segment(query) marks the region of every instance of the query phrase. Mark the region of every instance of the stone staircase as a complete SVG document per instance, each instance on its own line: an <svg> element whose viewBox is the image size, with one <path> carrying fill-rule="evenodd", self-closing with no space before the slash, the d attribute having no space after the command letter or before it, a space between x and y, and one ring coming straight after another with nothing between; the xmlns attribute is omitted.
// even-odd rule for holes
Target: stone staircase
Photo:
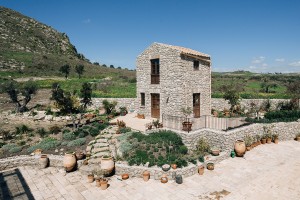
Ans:
<svg viewBox="0 0 300 200"><path fill-rule="evenodd" d="M116 152L115 148L116 138L118 135L117 136L116 132L118 128L117 126L110 126L100 132L99 135L96 136L94 140L90 141L86 149L86 153L91 155L87 165L81 165L79 170L85 174L89 174L93 171L94 173L97 172L101 173L100 165L101 163L101 157L105 155L116 157Z"/></svg>

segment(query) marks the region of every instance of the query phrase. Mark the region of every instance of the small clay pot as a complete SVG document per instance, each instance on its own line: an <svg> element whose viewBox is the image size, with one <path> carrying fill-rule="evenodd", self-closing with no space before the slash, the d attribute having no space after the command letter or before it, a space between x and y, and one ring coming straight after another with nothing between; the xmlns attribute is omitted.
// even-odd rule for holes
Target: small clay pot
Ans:
<svg viewBox="0 0 300 200"><path fill-rule="evenodd" d="M172 169L177 169L177 165L175 164L171 164Z"/></svg>
<svg viewBox="0 0 300 200"><path fill-rule="evenodd" d="M49 163L49 157L48 159L47 155L43 154L43 156L42 154L39 160L39 165L41 169L48 167Z"/></svg>
<svg viewBox="0 0 300 200"><path fill-rule="evenodd" d="M106 190L108 186L108 180L104 178L102 179L100 179L100 187L102 190Z"/></svg>
<svg viewBox="0 0 300 200"><path fill-rule="evenodd" d="M261 143L264 144L266 144L267 139L263 138L265 139L261 139Z"/></svg>
<svg viewBox="0 0 300 200"><path fill-rule="evenodd" d="M129 178L129 174L125 173L126 174L122 174L122 178L123 180L127 180Z"/></svg>
<svg viewBox="0 0 300 200"><path fill-rule="evenodd" d="M204 166L202 165L198 167L198 171L199 175L203 175L204 173Z"/></svg>
<svg viewBox="0 0 300 200"><path fill-rule="evenodd" d="M300 142L300 136L297 136L296 140L299 142Z"/></svg>
<svg viewBox="0 0 300 200"><path fill-rule="evenodd" d="M214 149L210 152L212 152L212 155L217 156L220 154L220 150L216 149Z"/></svg>
<svg viewBox="0 0 300 200"><path fill-rule="evenodd" d="M96 187L100 187L101 185L100 184L100 180L102 180L98 178L94 181L96 182Z"/></svg>
<svg viewBox="0 0 300 200"><path fill-rule="evenodd" d="M76 152L76 156L77 160L82 160L84 158L85 154L82 152Z"/></svg>
<svg viewBox="0 0 300 200"><path fill-rule="evenodd" d="M247 146L246 149L248 151L252 150L251 149L251 146Z"/></svg>
<svg viewBox="0 0 300 200"><path fill-rule="evenodd" d="M88 177L88 183L90 183L94 182L94 175L93 174L89 174Z"/></svg>
<svg viewBox="0 0 300 200"><path fill-rule="evenodd" d="M148 171L144 171L143 174L143 179L146 183L150 178L150 172Z"/></svg>
<svg viewBox="0 0 300 200"><path fill-rule="evenodd" d="M161 183L167 183L168 181L167 175L165 174L163 175L162 175L161 179Z"/></svg>
<svg viewBox="0 0 300 200"><path fill-rule="evenodd" d="M214 170L214 163L207 163L207 169L210 170Z"/></svg>
<svg viewBox="0 0 300 200"><path fill-rule="evenodd" d="M267 144L271 144L272 143L272 139L271 138L267 138Z"/></svg>
<svg viewBox="0 0 300 200"><path fill-rule="evenodd" d="M279 140L278 138L276 139L274 139L274 143L277 144L278 144Z"/></svg>
<svg viewBox="0 0 300 200"><path fill-rule="evenodd" d="M176 183L178 184L182 184L183 182L183 180L182 175L176 175L175 178Z"/></svg>

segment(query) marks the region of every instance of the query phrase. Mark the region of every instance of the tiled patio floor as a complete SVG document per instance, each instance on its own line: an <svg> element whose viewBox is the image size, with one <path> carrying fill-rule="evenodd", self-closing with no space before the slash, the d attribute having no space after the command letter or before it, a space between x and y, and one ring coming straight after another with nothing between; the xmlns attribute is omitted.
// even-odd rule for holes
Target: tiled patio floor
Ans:
<svg viewBox="0 0 300 200"><path fill-rule="evenodd" d="M11 170L0 173L0 183L1 185L0 198L5 199L81 199L97 200L108 199L112 200L116 199L127 200L138 199L142 200L147 199L180 199L184 200L195 199L219 199L235 199L240 200L245 199L266 200L264 199L295 200L300 200L300 143L295 141L288 141L277 144L270 144L260 145L246 154L244 158L229 158L216 165L214 171L210 171L206 170L203 176L196 175L184 179L184 183L179 185L171 181L166 184L153 180L146 182L138 178L131 178L125 181L120 181L117 176L111 177L110 186L107 190L101 190L95 186L95 183L87 183L86 177L81 175L78 171L66 175L56 168L49 168L41 170L35 169L31 167L21 167L16 170Z"/></svg>

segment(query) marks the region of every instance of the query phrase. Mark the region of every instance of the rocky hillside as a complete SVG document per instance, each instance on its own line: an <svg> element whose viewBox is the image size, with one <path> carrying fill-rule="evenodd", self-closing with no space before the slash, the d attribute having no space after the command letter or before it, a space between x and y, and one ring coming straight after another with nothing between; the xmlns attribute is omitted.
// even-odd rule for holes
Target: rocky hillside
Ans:
<svg viewBox="0 0 300 200"><path fill-rule="evenodd" d="M0 70L15 68L34 67L38 67L42 68L52 66L52 67L59 66L66 63L83 62L87 61L82 54L78 54L76 48L70 42L68 37L65 33L61 33L52 28L33 19L10 9L6 8L0 6Z"/></svg>

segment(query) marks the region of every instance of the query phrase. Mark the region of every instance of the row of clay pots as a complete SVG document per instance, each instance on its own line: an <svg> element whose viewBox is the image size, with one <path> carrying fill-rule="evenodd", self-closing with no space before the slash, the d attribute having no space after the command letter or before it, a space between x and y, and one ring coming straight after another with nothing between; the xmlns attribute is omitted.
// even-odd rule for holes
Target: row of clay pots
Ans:
<svg viewBox="0 0 300 200"><path fill-rule="evenodd" d="M108 179L104 178L99 178L95 179L94 176L95 175L92 174L88 175L88 182L91 183L95 181L93 180L96 180L96 187L100 187L102 190L106 190L108 186Z"/></svg>

